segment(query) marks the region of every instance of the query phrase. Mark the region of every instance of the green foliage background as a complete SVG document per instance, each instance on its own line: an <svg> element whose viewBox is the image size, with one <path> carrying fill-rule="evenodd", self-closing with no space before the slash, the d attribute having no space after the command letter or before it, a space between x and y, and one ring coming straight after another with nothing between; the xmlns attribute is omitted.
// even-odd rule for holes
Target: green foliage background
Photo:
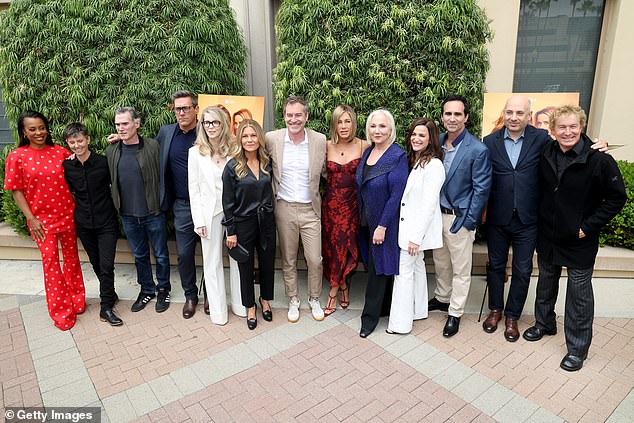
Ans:
<svg viewBox="0 0 634 423"><path fill-rule="evenodd" d="M625 184L628 200L619 214L601 231L600 238L601 245L609 245L617 247L622 247L634 250L634 164L626 161L617 161L620 170Z"/></svg>
<svg viewBox="0 0 634 423"><path fill-rule="evenodd" d="M8 119L14 131L19 113L29 109L40 111L50 119L53 139L60 144L63 127L73 121L82 121L92 133L96 151L105 149L105 136L114 131L113 112L118 106L134 106L143 116L142 135L155 137L160 125L176 121L168 106L170 94L178 89L188 89L198 93L243 95L245 91L246 47L228 0L13 0L9 9L0 13L0 82ZM24 229L24 219L12 200L10 192L4 194L2 210L6 220L19 229Z"/></svg>
<svg viewBox="0 0 634 423"><path fill-rule="evenodd" d="M394 0L386 1L364 0L284 0L276 18L279 63L275 71L275 105L280 127L284 99L290 95L301 95L309 101L312 110L310 126L327 134L331 111L342 102L356 108L361 136L367 115L376 108L386 108L394 114L399 132L398 140L402 142L408 125L416 118L424 116L440 119L440 104L448 94L461 94L469 99L472 107L468 129L479 136L485 79L489 64L486 43L492 36L486 17L474 0Z"/></svg>

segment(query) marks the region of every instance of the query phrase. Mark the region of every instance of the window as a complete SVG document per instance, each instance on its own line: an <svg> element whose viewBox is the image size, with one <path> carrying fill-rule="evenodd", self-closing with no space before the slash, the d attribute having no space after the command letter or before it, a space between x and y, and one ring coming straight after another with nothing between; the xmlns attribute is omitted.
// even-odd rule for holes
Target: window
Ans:
<svg viewBox="0 0 634 423"><path fill-rule="evenodd" d="M6 114L5 110L5 106L1 99L1 90L0 92L0 150L8 144L13 144L14 142L11 131L8 126L8 123L5 116Z"/></svg>
<svg viewBox="0 0 634 423"><path fill-rule="evenodd" d="M591 100L604 8L604 0L521 0L513 92L580 92L580 106L588 112Z"/></svg>

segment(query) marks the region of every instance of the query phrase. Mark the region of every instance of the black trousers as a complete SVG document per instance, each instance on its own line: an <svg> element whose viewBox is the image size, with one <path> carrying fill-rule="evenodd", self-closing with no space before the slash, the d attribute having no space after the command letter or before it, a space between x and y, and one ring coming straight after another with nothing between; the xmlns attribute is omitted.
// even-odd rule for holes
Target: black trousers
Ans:
<svg viewBox="0 0 634 423"><path fill-rule="evenodd" d="M394 277L393 275L377 275L372 254L372 237L368 235L369 243L368 274L368 280L365 297L365 301L361 319L361 327L363 330L374 331L378 323L381 316L388 316L390 312ZM361 230L369 231L367 227L361 227Z"/></svg>
<svg viewBox="0 0 634 423"><path fill-rule="evenodd" d="M537 224L525 225L515 213L509 225L487 225L487 242L489 261L489 268L487 274L487 281L489 288L489 309L494 310L504 310L505 315L513 319L520 319L526 301L533 265L533 257L536 244L538 229ZM505 308L504 303L504 281L510 245L513 249L512 273L509 291Z"/></svg>
<svg viewBox="0 0 634 423"><path fill-rule="evenodd" d="M260 288L260 296L265 300L272 300L274 295L274 265L276 246L276 238L275 219L273 213L262 213L258 216L254 216L244 221L236 222L236 233L238 242L250 252L249 260L244 263L238 263L240 275L241 294L242 304L248 308L255 306L254 270L255 260L254 256L256 250L258 257L258 273Z"/></svg>
<svg viewBox="0 0 634 423"><path fill-rule="evenodd" d="M116 219L109 224L99 228L84 228L80 226L76 226L76 231L87 254L91 264L100 284L100 302L101 310L111 309L118 297L115 291L114 282L114 263L116 247L119 231L118 225Z"/></svg>
<svg viewBox="0 0 634 423"><path fill-rule="evenodd" d="M593 267L581 269L568 267L567 289L566 293L564 327L566 342L568 353L581 357L586 356L592 340L592 329L594 314L594 300L592 282ZM539 275L536 294L535 310L536 326L548 330L556 329L556 315L554 309L558 294L559 282L561 276L562 266L552 264L538 256Z"/></svg>

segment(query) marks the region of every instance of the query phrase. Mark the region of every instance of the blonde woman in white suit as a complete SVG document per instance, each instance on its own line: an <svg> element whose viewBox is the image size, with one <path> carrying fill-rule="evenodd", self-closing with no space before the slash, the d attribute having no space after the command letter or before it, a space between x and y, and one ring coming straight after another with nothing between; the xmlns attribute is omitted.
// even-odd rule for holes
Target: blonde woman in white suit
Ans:
<svg viewBox="0 0 634 423"><path fill-rule="evenodd" d="M424 259L424 250L442 247L442 221L439 200L439 196L445 177L442 149L439 142L439 131L433 120L426 118L420 118L413 122L409 128L406 147L410 172L405 190L401 201L398 240L400 251L399 273L395 278L387 333L406 334L412 331L413 320L428 318L428 301L426 269Z"/></svg>
<svg viewBox="0 0 634 423"><path fill-rule="evenodd" d="M205 313L210 314L211 320L214 324L223 325L227 323L228 317L222 253L224 242L222 195L223 184L222 173L233 146L229 123L225 113L217 106L204 108L198 123L196 144L189 149L188 164L188 177L191 212L195 231L201 238L206 293ZM231 309L237 316L246 317L246 310L241 301L239 274L237 263L230 258Z"/></svg>

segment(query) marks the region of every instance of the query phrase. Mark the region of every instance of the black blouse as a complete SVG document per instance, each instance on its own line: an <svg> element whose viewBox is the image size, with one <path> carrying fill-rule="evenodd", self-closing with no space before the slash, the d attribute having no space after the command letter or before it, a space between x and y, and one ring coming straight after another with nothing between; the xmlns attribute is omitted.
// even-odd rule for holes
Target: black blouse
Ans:
<svg viewBox="0 0 634 423"><path fill-rule="evenodd" d="M272 176L272 167L270 163L266 166L267 175L261 171L258 180L247 166L247 174L244 178L240 178L235 174L236 159L231 159L226 165L224 169L222 178L223 182L222 202L224 215L223 225L227 227L227 236L236 234L235 225L240 222L259 215L261 213L269 213L273 212L273 196L271 174Z"/></svg>
<svg viewBox="0 0 634 423"><path fill-rule="evenodd" d="M117 213L111 196L110 187L111 180L106 157L92 152L88 158L83 164L76 158L63 161L64 175L69 187L75 198L75 221L77 226L88 229L100 228L109 224L116 223Z"/></svg>

